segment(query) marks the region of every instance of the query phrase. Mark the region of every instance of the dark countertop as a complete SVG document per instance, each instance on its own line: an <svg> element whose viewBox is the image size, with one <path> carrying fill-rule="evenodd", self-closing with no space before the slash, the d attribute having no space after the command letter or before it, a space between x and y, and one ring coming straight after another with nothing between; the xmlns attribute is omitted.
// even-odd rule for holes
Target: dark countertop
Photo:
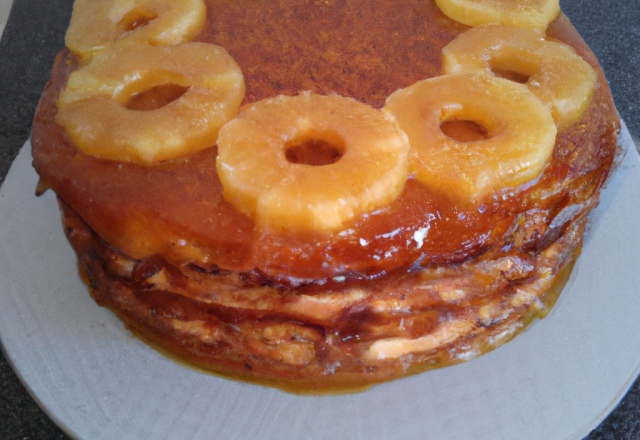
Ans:
<svg viewBox="0 0 640 440"><path fill-rule="evenodd" d="M28 137L32 118L41 92L50 74L50 69L56 54L64 44L64 35L71 12L72 0L14 0L14 4L0 43L0 185L13 160ZM616 105L634 138L640 138L640 5L637 0L563 0L561 6L599 59L610 83ZM69 439L39 408L14 374L4 356L0 355L0 438L7 440ZM633 386L618 406L597 429L588 436L588 440L623 440L640 439L640 379Z"/></svg>

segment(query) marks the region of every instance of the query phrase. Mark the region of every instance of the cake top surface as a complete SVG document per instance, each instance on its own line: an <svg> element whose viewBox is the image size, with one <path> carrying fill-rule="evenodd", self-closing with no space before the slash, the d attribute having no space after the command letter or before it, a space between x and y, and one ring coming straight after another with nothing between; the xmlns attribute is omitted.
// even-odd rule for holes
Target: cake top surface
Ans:
<svg viewBox="0 0 640 440"><path fill-rule="evenodd" d="M411 177L399 197L384 209L359 216L329 237L309 232L284 234L260 227L228 203L215 170L216 147L151 167L79 155L58 126L48 125L49 134L61 140L54 146L36 146L36 162L45 183L56 188L76 209L86 206L83 216L107 241L135 258L158 253L175 263L188 261L242 271L257 269L269 277L306 280L351 274L370 277L417 263L454 263L502 244L521 213L538 209L561 210L563 205L573 203L559 180L568 181L602 167L614 143L600 149L601 134L617 131L615 112L601 73L593 100L580 123L558 136L552 159L543 176L520 188L503 190L473 207L457 203L447 194L429 189ZM208 1L207 24L195 40L223 46L242 69L246 86L244 104L279 95L295 95L302 91L351 97L379 109L391 92L441 74L441 49L468 28L445 17L434 3L414 0L379 1L347 0L323 2L252 2ZM563 15L547 29L547 37L570 43L598 72L597 62ZM67 63L60 63L54 75L55 89L49 91L51 98L64 88L68 77L77 67L73 55L67 55ZM549 241L554 234L545 235L551 221L547 218L546 228L527 238L535 248ZM46 158L58 163L57 167L38 166ZM59 186L65 175L75 176Z"/></svg>

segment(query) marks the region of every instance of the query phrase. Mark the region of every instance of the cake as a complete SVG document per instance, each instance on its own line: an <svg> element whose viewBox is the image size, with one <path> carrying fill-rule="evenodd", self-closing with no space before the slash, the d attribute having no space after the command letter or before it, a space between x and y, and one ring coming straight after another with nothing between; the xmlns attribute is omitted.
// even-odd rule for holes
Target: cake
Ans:
<svg viewBox="0 0 640 440"><path fill-rule="evenodd" d="M36 114L32 134L34 165L40 176L39 193L50 188L58 195L65 233L78 256L81 271L96 302L111 309L134 334L165 353L214 374L300 393L355 392L381 382L472 359L507 342L550 311L579 252L588 218L614 162L619 121L607 84L594 56L553 1L385 0L278 0L100 1L77 0L66 40Z"/></svg>

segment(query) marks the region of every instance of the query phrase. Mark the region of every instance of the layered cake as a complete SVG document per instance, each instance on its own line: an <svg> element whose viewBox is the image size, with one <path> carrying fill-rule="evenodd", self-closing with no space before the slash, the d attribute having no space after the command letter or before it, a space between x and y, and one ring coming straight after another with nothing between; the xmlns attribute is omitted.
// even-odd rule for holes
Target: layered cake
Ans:
<svg viewBox="0 0 640 440"><path fill-rule="evenodd" d="M579 252L588 216L613 165L619 121L605 78L594 57L559 8L557 0L187 0L76 0L66 39L40 103L32 131L34 165L40 176L39 193L51 188L58 196L66 235L77 254L83 276L96 303L111 309L134 334L170 356L214 374L300 393L354 392L384 381L469 360L503 344L550 311Z"/></svg>

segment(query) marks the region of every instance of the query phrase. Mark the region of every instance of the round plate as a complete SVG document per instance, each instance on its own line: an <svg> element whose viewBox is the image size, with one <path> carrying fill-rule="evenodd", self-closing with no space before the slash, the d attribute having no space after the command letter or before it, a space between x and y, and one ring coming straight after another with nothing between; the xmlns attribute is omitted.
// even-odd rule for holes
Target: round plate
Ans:
<svg viewBox="0 0 640 440"><path fill-rule="evenodd" d="M640 162L635 148L631 148L603 193L601 206L592 214L592 226L571 278L551 314L505 346L467 363L379 385L361 394L338 396L295 396L273 389L230 381L192 371L169 360L134 338L111 312L96 305L79 277L75 256L61 231L60 218L54 194L50 191L40 198L33 196L38 177L30 165L30 144L25 145L0 191L0 334L7 358L39 404L68 434L79 439L242 439L253 438L358 439L399 438L550 439L582 438L606 416L632 383L640 368L640 232ZM626 145L633 145L627 131L621 136Z"/></svg>

